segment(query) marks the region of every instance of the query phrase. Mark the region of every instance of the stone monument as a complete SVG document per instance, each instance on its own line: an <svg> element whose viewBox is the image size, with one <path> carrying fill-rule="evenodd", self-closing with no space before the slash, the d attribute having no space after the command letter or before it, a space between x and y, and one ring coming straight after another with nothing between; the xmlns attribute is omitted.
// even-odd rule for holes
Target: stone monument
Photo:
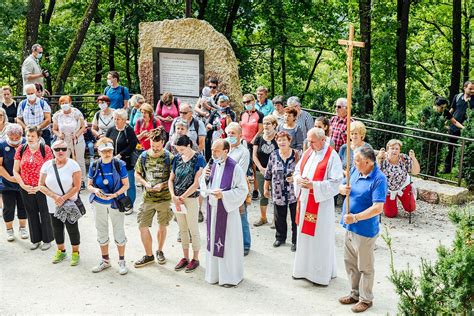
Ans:
<svg viewBox="0 0 474 316"><path fill-rule="evenodd" d="M140 49L139 70L140 85L142 94L148 102L155 102L160 98L156 94L161 90L159 85L164 83L162 79L158 81L157 66L157 54L161 51L160 65L164 65L171 71L172 64L180 62L190 69L189 74L182 74L186 82L179 90L186 94L194 94L197 88L191 83L199 80L199 91L209 77L216 77L219 81L219 90L230 97L232 107L240 112L242 95L238 73L237 61L231 46L225 36L218 32L206 21L190 18L182 19L140 23L139 34ZM199 55L203 53L203 76L199 76ZM155 68L152 64L155 59Z"/></svg>

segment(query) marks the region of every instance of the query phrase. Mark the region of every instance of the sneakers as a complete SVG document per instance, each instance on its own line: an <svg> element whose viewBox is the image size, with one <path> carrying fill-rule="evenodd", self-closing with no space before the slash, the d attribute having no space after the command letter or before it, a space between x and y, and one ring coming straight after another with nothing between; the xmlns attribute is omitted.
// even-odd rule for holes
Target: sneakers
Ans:
<svg viewBox="0 0 474 316"><path fill-rule="evenodd" d="M15 240L14 232L13 229L8 229L7 232L7 241L11 242Z"/></svg>
<svg viewBox="0 0 474 316"><path fill-rule="evenodd" d="M291 250L292 252L296 252L297 247L296 244L297 243L293 243L291 246Z"/></svg>
<svg viewBox="0 0 474 316"><path fill-rule="evenodd" d="M29 234L27 229L25 228L27 227L20 227L19 230L20 234L20 238L23 239L27 239L29 238Z"/></svg>
<svg viewBox="0 0 474 316"><path fill-rule="evenodd" d="M101 272L102 271L110 267L111 266L109 262L103 259L102 259L98 265L92 268L92 272L95 273Z"/></svg>
<svg viewBox="0 0 474 316"><path fill-rule="evenodd" d="M128 273L128 267L127 269L125 260L119 260L118 265L119 263L119 273L120 275L124 275Z"/></svg>
<svg viewBox="0 0 474 316"><path fill-rule="evenodd" d="M163 251L161 251L157 250L156 253L156 257L159 264L161 265L166 263L166 259L164 255Z"/></svg>
<svg viewBox="0 0 474 316"><path fill-rule="evenodd" d="M180 271L185 268L186 268L189 263L189 260L185 258L182 258L175 267L175 271Z"/></svg>
<svg viewBox="0 0 474 316"><path fill-rule="evenodd" d="M194 271L195 269L199 267L199 261L197 260L192 259L186 267L185 271L186 273L190 273Z"/></svg>
<svg viewBox="0 0 474 316"><path fill-rule="evenodd" d="M78 252L73 252L71 258L70 265L73 266L77 266L79 262L80 258L80 256Z"/></svg>
<svg viewBox="0 0 474 316"><path fill-rule="evenodd" d="M204 221L204 219L203 214L201 210L199 210L198 218L198 222L200 223Z"/></svg>
<svg viewBox="0 0 474 316"><path fill-rule="evenodd" d="M252 193L252 200L258 200L259 198L259 194L258 190L254 190Z"/></svg>
<svg viewBox="0 0 474 316"><path fill-rule="evenodd" d="M152 255L150 256L144 255L142 258L136 261L135 260L134 266L135 268L139 268L147 265L150 264L154 263L154 256Z"/></svg>
<svg viewBox="0 0 474 316"><path fill-rule="evenodd" d="M253 224L256 227L258 227L268 223L267 219L259 219L258 221Z"/></svg>
<svg viewBox="0 0 474 316"><path fill-rule="evenodd" d="M32 243L30 246L30 250L35 250L40 247L41 242L36 242L38 243Z"/></svg>
<svg viewBox="0 0 474 316"><path fill-rule="evenodd" d="M48 250L51 246L51 243L47 242L49 243L43 243L41 247L41 250L44 251Z"/></svg>
<svg viewBox="0 0 474 316"><path fill-rule="evenodd" d="M60 250L57 250L55 256L53 258L52 263L55 264L59 263L65 259L67 255L65 254L67 253Z"/></svg>

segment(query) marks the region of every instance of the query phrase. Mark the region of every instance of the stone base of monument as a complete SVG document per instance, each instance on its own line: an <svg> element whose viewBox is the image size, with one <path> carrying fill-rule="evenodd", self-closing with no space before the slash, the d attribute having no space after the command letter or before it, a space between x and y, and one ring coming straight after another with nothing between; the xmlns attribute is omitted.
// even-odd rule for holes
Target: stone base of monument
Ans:
<svg viewBox="0 0 474 316"><path fill-rule="evenodd" d="M439 183L434 181L426 180L417 177L413 177L413 183L417 190L418 195L418 199L424 201L428 203L436 204L451 205L459 205L474 199L474 196L470 193L468 189L451 185Z"/></svg>

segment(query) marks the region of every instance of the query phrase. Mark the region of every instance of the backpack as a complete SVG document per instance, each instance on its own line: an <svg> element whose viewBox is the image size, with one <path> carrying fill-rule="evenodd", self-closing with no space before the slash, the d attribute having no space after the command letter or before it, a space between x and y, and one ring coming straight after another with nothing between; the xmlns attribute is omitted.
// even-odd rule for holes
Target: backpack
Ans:
<svg viewBox="0 0 474 316"><path fill-rule="evenodd" d="M20 150L20 159L21 159L28 146L26 143L24 144L22 144L22 146ZM45 158L46 154L45 149L45 145L42 143L40 143L40 151L43 158Z"/></svg>
<svg viewBox="0 0 474 316"><path fill-rule="evenodd" d="M93 163L92 168L92 172L94 178L98 170L99 163L101 163L101 159L98 159ZM119 160L115 158L113 158L112 161L114 165L116 171L120 174L121 170L121 168Z"/></svg>
<svg viewBox="0 0 474 316"><path fill-rule="evenodd" d="M198 147L199 145L199 121L193 117L193 119L192 117L194 129L197 135L196 144Z"/></svg>
<svg viewBox="0 0 474 316"><path fill-rule="evenodd" d="M142 169L143 171L143 177L145 176L146 172L146 167L147 151L144 151L140 156L140 160ZM169 151L165 150L164 149L165 155L165 159L164 161L165 165L169 165L170 163L170 155Z"/></svg>
<svg viewBox="0 0 474 316"><path fill-rule="evenodd" d="M19 106L20 106L22 110L23 112L25 108L27 103L27 100L26 99L21 101ZM40 105L42 109L43 111L44 109L44 107L45 103L43 99L40 99Z"/></svg>
<svg viewBox="0 0 474 316"><path fill-rule="evenodd" d="M118 86L121 88L121 92L122 100L125 100L125 93L124 95L125 90L123 86L121 85ZM107 86L104 91L104 95L107 95L107 93L110 89L112 87L108 86Z"/></svg>
<svg viewBox="0 0 474 316"><path fill-rule="evenodd" d="M157 104L156 111L155 109L155 114L158 115L158 109L161 109L163 103L161 99L160 99ZM173 97L173 103L177 109L179 113L179 108L178 99L175 97Z"/></svg>

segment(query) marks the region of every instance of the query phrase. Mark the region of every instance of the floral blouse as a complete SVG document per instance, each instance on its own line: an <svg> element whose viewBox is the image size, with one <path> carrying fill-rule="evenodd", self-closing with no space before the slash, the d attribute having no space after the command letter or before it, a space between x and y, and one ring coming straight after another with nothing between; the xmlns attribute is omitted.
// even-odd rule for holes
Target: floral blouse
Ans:
<svg viewBox="0 0 474 316"><path fill-rule="evenodd" d="M388 189L391 191L397 191L401 189L403 185L406 181L409 174L412 170L412 166L413 162L409 156L405 154L400 154L399 160L397 164L391 164L387 158L381 163L380 168L382 172L386 175L388 184Z"/></svg>
<svg viewBox="0 0 474 316"><path fill-rule="evenodd" d="M291 155L285 162L279 153L279 150L276 150L271 153L264 178L272 183L272 198L274 203L278 205L285 205L295 203L297 202L293 183L289 183L285 180L289 175L294 173L295 168L297 164L297 155L295 150L293 150Z"/></svg>

